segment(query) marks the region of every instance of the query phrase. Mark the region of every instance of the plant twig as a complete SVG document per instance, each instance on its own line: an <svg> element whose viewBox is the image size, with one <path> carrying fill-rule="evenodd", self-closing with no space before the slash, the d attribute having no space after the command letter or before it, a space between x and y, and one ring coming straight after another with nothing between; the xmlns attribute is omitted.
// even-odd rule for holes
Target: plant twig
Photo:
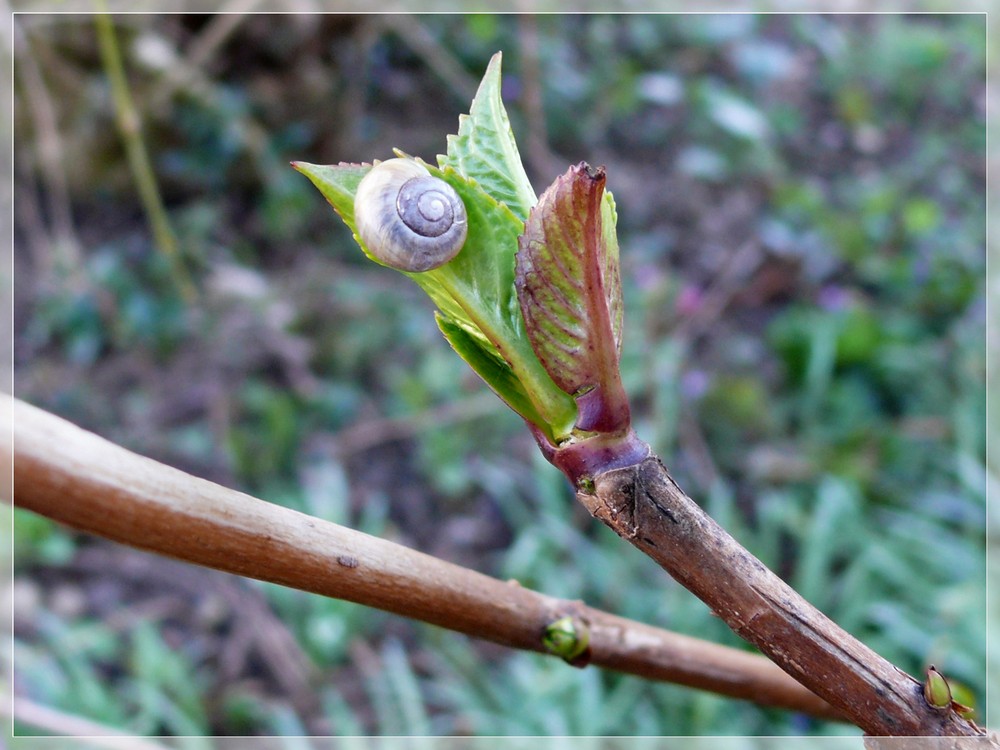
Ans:
<svg viewBox="0 0 1000 750"><path fill-rule="evenodd" d="M57 269L74 277L80 277L80 244L75 231L64 162L65 158L58 129L56 110L44 78L28 41L16 18L12 16L11 27L13 51L19 62L16 69L23 82L24 96L28 103L37 134L36 143L39 168L47 189L46 194L54 235L51 242L51 249Z"/></svg>
<svg viewBox="0 0 1000 750"><path fill-rule="evenodd" d="M836 720L841 715L761 656L699 640L611 615L584 605L533 592L513 582L504 582L387 541L233 491L130 452L46 412L5 395L0 397L0 412L14 432L0 431L0 452L14 459L14 504L76 528L160 554L233 573L367 605L519 649L546 652L541 638L551 622L568 615L589 630L591 664L652 679L668 681Z"/></svg>
<svg viewBox="0 0 1000 750"><path fill-rule="evenodd" d="M419 16L407 15L383 14L374 18L378 28L394 32L415 52L420 55L428 66L451 90L459 101L466 102L471 100L477 91L478 80L465 71L458 58L444 47L427 26L419 20Z"/></svg>
<svg viewBox="0 0 1000 750"><path fill-rule="evenodd" d="M123 139L129 164L135 180L156 245L166 258L170 266L174 282L186 303L193 303L197 298L196 289L183 263L174 233L171 227L141 133L140 116L131 99L119 50L110 16L105 11L95 14L95 22L102 61L111 86L118 126ZM100 10L104 10L104 0L96 0Z"/></svg>
<svg viewBox="0 0 1000 750"><path fill-rule="evenodd" d="M526 147L528 160L536 173L548 176L560 173L564 168L561 160L555 156L549 146L548 132L545 114L542 78L541 50L542 42L538 26L539 20L537 15L527 11L518 14L518 36L521 49L523 111L527 125L526 138Z"/></svg>
<svg viewBox="0 0 1000 750"><path fill-rule="evenodd" d="M237 28L250 18L261 3L261 0L228 0L217 12L193 40L187 48L185 72L206 68L216 53L230 38ZM183 76L177 80L177 88L184 85L185 81ZM172 86L168 90L167 97L177 89Z"/></svg>
<svg viewBox="0 0 1000 750"><path fill-rule="evenodd" d="M714 274L712 282L704 292L702 300L694 312L680 317L673 329L672 334L680 339L693 340L710 330L736 296L747 284L748 280L762 264L765 257L758 243L752 239L740 244L732 253L727 254L724 261Z"/></svg>
<svg viewBox="0 0 1000 750"><path fill-rule="evenodd" d="M578 491L577 498L590 512L655 561L703 601L740 636L759 648L784 670L839 709L870 736L975 736L985 734L979 727L950 710L936 710L924 699L921 684L861 643L822 614L743 547L681 491L658 458L651 456L635 466L610 470L594 477L592 486Z"/></svg>
<svg viewBox="0 0 1000 750"><path fill-rule="evenodd" d="M167 750L168 746L150 740L129 736L126 732L71 714L66 713L19 696L4 696L0 703L0 713L5 714L14 720L35 728L57 735L79 738L81 742L94 747L109 750Z"/></svg>
<svg viewBox="0 0 1000 750"><path fill-rule="evenodd" d="M342 459L371 449L386 442L406 439L430 429L467 421L497 413L502 407L492 392L484 392L456 401L451 401L407 416L376 418L351 425L341 430L334 437L318 441L320 447L331 455Z"/></svg>
<svg viewBox="0 0 1000 750"><path fill-rule="evenodd" d="M182 56L177 56L169 67L163 71L164 77L148 99L150 108L155 111L166 104L175 93L183 88L190 93L196 92L205 97L213 85L205 78L205 71L214 56L223 45L230 40L231 36L256 10L262 0L228 0L191 42Z"/></svg>

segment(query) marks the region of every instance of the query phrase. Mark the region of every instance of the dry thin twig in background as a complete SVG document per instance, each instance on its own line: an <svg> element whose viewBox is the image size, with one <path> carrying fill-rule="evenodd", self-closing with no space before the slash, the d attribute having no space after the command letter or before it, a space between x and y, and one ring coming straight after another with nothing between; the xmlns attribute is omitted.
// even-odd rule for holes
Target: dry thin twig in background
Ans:
<svg viewBox="0 0 1000 750"><path fill-rule="evenodd" d="M24 83L22 89L30 109L37 134L37 152L39 164L47 190L48 205L55 236L50 244L52 253L62 272L77 273L80 262L80 244L76 236L64 165L64 159L56 112L43 76L22 29L16 19L12 18L11 25L13 52L19 62L15 70Z"/></svg>
<svg viewBox="0 0 1000 750"><path fill-rule="evenodd" d="M175 283L186 302L191 303L197 299L197 291L184 265L177 242L162 201L154 172L142 138L140 116L133 103L129 92L122 62L110 16L103 12L95 15L95 20L102 60L110 82L118 126L125 144L128 160L157 246L169 262Z"/></svg>

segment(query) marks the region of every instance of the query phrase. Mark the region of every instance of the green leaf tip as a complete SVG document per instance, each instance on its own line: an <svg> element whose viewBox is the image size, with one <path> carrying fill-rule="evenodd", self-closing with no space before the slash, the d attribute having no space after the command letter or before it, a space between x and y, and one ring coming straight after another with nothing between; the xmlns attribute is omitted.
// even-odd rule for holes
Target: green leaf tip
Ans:
<svg viewBox="0 0 1000 750"><path fill-rule="evenodd" d="M372 164L355 164L342 162L335 165L317 165L302 161L294 161L290 164L295 170L306 176L327 200L353 231L354 225L354 196L362 179L372 168Z"/></svg>
<svg viewBox="0 0 1000 750"><path fill-rule="evenodd" d="M501 96L501 72L502 52L497 52L491 59L471 106L469 114L460 116L458 133L447 137L448 155L438 157L439 166L449 165L468 178L477 181L492 197L506 205L523 223L537 198L525 172Z"/></svg>

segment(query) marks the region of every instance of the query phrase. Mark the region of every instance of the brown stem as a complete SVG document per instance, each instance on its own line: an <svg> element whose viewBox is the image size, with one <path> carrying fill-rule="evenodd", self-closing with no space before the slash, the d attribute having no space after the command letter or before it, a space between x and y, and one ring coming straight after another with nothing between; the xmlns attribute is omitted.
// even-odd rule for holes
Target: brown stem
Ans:
<svg viewBox="0 0 1000 750"><path fill-rule="evenodd" d="M673 577L710 606L736 633L759 648L786 672L834 705L870 736L971 736L984 734L980 728L949 710L935 710L924 700L921 684L848 634L811 605L745 549L680 490L658 458L651 457L634 466L610 470L595 477L592 490L578 490L578 498L592 514L663 567Z"/></svg>
<svg viewBox="0 0 1000 750"><path fill-rule="evenodd" d="M520 649L543 652L542 636L548 624L568 614L590 631L590 663L624 672L668 681L829 718L842 716L761 656L683 636L525 589L371 536L230 490L135 454L30 405L0 394L0 422L13 424L13 431L0 430L0 456L14 459L14 503L83 531L186 561L319 594L349 600Z"/></svg>

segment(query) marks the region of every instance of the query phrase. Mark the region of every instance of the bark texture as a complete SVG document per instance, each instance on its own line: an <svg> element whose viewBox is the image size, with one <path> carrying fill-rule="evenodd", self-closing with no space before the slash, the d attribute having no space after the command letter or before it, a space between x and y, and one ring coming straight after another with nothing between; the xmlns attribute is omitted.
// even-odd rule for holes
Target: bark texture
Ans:
<svg viewBox="0 0 1000 750"><path fill-rule="evenodd" d="M847 633L809 603L745 549L703 511L675 483L660 460L653 456L631 467L614 469L594 478L593 492L578 491L578 498L592 514L663 567L668 573L711 607L738 635L758 647L786 672L840 710L868 734L876 736L972 736L984 734L979 727L954 712L934 709L924 700L921 683L899 669Z"/></svg>

